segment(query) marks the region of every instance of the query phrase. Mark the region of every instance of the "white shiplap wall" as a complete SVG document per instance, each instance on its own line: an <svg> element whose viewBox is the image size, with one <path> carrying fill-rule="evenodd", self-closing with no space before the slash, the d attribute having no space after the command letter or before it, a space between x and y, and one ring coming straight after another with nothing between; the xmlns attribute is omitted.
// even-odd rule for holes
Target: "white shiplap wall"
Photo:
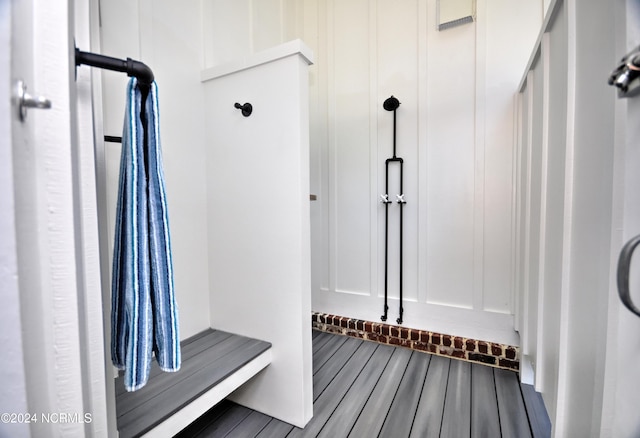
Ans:
<svg viewBox="0 0 640 438"><path fill-rule="evenodd" d="M384 160L392 155L392 114L382 109L382 102L393 93L402 102L397 114L397 154L405 159L404 192L408 201L404 209L404 268L405 326L515 343L511 314L513 309L511 247L512 243L513 93L541 21L540 2L518 3L477 1L477 22L440 32L435 29L435 1L354 1L304 1L304 39L316 51L317 65L312 71L311 92L312 191L320 196L312 209L314 293L314 310L377 321L381 315L384 286L384 209L378 201L385 188ZM389 320L394 322L397 316L398 278L398 206L390 205L389 290L391 298ZM390 186L392 199L398 191L398 170L392 168Z"/></svg>
<svg viewBox="0 0 640 438"><path fill-rule="evenodd" d="M384 211L378 196L385 191L385 159L392 155L393 115L382 108L383 101L393 93L402 103L397 114L397 154L405 159L404 191L407 202L404 208L404 325L490 340L518 343L513 327L512 249L513 223L513 96L542 20L542 3L538 0L521 2L477 0L477 21L441 32L436 31L436 0L361 0L251 1L207 0L204 4L205 29L204 64L208 67L299 36L314 50L316 62L310 71L311 190L319 199L311 205L312 235L313 309L368 320L380 320L384 287ZM389 271L390 323L397 319L399 270L398 205L390 205ZM396 167L391 172L390 190L393 199L399 188Z"/></svg>
<svg viewBox="0 0 640 438"><path fill-rule="evenodd" d="M616 99L616 89L607 85L606 79L619 58L638 44L638 2L617 2L613 5L572 0L555 0L544 4L549 8L519 90L517 127L519 134L517 205L518 231L516 287L519 298L517 318L522 341L523 363L531 362L536 390L541 392L552 423L552 436L637 436L640 429L636 409L640 384L636 366L640 352L638 337L640 321L621 305L616 289L616 271L619 253L623 243L638 233L637 170L638 104L635 99ZM634 261L631 285L633 291L638 265Z"/></svg>
<svg viewBox="0 0 640 438"><path fill-rule="evenodd" d="M172 212L172 226L176 254L176 282L185 292L181 309L198 318L183 329L185 335L206 324L205 305L206 249L194 229L206 234L203 204L204 170L196 158L204 153L196 114L201 106L195 81L198 57L202 68L215 66L300 36L313 50L317 61L310 74L311 191L319 197L311 206L312 230L313 309L376 321L382 314L384 238L384 213L378 197L384 190L384 160L392 154L392 114L382 109L382 102L393 93L402 102L397 115L398 155L405 159L404 264L405 325L483 339L518 343L513 330L512 266L513 166L513 94L541 21L540 0L520 2L477 0L477 22L440 32L435 29L435 0L370 1L268 0L206 0L198 7L172 9L163 2L145 0L140 6L154 13L136 18L125 28L115 6L103 4L103 50L116 56L137 56L153 65L161 84L165 162ZM397 318L398 272L397 203L390 206L389 290L391 299L389 321ZM105 93L105 132L119 132L122 96L117 85ZM120 36L129 27L138 36L125 42ZM104 87L117 80L106 73ZM391 193L398 192L392 171Z"/></svg>

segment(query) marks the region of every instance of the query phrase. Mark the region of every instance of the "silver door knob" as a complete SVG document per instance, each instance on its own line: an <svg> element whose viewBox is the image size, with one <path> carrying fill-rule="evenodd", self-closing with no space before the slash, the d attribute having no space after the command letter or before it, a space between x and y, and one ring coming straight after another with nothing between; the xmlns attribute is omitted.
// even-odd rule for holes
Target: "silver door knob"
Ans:
<svg viewBox="0 0 640 438"><path fill-rule="evenodd" d="M33 96L27 92L26 84L21 79L16 82L15 92L14 96L20 120L23 121L26 119L28 108L48 109L52 107L51 101L43 96Z"/></svg>

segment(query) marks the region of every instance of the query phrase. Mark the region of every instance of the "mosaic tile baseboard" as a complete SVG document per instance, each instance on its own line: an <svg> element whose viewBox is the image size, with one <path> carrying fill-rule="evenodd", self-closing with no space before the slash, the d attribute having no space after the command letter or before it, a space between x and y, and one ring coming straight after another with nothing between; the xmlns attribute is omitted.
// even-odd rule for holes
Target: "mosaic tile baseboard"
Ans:
<svg viewBox="0 0 640 438"><path fill-rule="evenodd" d="M519 371L520 357L519 347L503 344L455 336L375 322L367 321L323 313L312 312L312 327L321 331L345 335L391 345L397 345L424 352L472 362L476 362L495 367Z"/></svg>

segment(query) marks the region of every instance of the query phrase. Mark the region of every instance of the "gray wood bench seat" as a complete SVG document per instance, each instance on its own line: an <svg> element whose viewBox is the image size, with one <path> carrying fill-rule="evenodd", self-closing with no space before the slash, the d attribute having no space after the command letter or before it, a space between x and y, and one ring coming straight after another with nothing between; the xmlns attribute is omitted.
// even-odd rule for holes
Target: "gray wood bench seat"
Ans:
<svg viewBox="0 0 640 438"><path fill-rule="evenodd" d="M124 387L122 374L116 380L116 403L117 425L120 437L124 438L142 436L171 436L184 428L268 365L271 361L271 344L266 342L217 330L209 329L181 342L182 365L180 370L175 373L162 372L153 360L148 383L136 392L127 392Z"/></svg>

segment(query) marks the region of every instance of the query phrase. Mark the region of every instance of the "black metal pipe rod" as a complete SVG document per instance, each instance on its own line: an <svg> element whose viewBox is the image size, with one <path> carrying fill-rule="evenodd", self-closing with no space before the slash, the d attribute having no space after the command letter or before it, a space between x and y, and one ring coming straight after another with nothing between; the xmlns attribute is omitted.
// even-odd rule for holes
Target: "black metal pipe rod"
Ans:
<svg viewBox="0 0 640 438"><path fill-rule="evenodd" d="M384 314L380 317L383 322L387 320L388 314L388 208L389 204L388 197L389 189L388 191L389 177L389 159L386 162L386 167L385 194L386 198L382 201L385 203L385 238L384 261Z"/></svg>
<svg viewBox="0 0 640 438"><path fill-rule="evenodd" d="M76 48L75 62L76 66L82 65L86 65L119 72L126 72L128 76L137 78L140 84L150 86L154 80L154 75L151 69L144 63L127 58L126 60L88 52L84 52Z"/></svg>
<svg viewBox="0 0 640 438"><path fill-rule="evenodd" d="M386 321L388 317L388 237L389 219L388 206L392 202L388 200L389 186L389 164L396 162L400 163L400 190L402 195L403 185L402 181L403 177L403 158L395 156L385 160L385 192L386 200L382 200L385 204L385 230L384 269L384 313L381 317L381 321ZM401 240L400 245L400 263L401 271L400 275L402 275L402 202L399 201L401 205L400 217L401 223L400 236ZM402 314L402 276L400 279L400 296L401 316ZM402 315L399 319L399 323L401 323Z"/></svg>
<svg viewBox="0 0 640 438"><path fill-rule="evenodd" d="M393 158L396 158L396 111L394 108L393 113Z"/></svg>
<svg viewBox="0 0 640 438"><path fill-rule="evenodd" d="M384 313L380 320L386 321L388 317L388 203L385 206L385 254L384 267L385 271L384 278Z"/></svg>
<svg viewBox="0 0 640 438"><path fill-rule="evenodd" d="M388 200L389 192L389 164L393 162L400 162L400 193L398 196L398 202L400 205L400 257L399 262L400 266L399 279L399 303L400 301L399 316L396 321L402 325L403 317L403 204L405 203L403 189L403 159L396 156L396 111L401 103L393 96L383 102L383 108L388 111L393 111L393 154L392 158L387 159L385 163L386 168L385 170L386 176L385 187L386 193L383 197L383 203L385 203L385 256L384 267L385 271L384 276L384 315L381 316L382 321L386 321L388 314L388 216L388 204L392 202Z"/></svg>
<svg viewBox="0 0 640 438"><path fill-rule="evenodd" d="M122 137L118 136L113 136L106 135L104 136L104 140L105 142L122 143Z"/></svg>
<svg viewBox="0 0 640 438"><path fill-rule="evenodd" d="M399 316L397 319L397 324L402 324L403 320L403 209L404 201L402 197L397 201L400 205L400 218L399 237L400 241L399 244L400 248L399 261ZM400 196L403 196L403 161L400 157Z"/></svg>

